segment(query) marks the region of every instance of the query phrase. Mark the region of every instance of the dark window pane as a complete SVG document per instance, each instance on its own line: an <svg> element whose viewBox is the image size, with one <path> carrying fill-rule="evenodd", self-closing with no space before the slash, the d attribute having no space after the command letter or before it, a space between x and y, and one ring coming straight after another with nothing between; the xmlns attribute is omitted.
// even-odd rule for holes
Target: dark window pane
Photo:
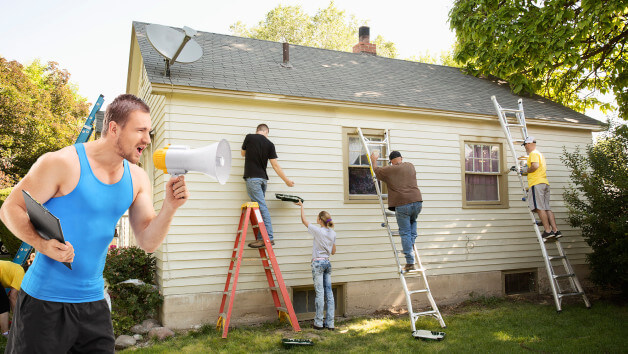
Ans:
<svg viewBox="0 0 628 354"><path fill-rule="evenodd" d="M294 291L293 294L293 300L295 313L304 313L308 312L307 309L307 291Z"/></svg>
<svg viewBox="0 0 628 354"><path fill-rule="evenodd" d="M349 167L349 195L375 195L376 193L375 185L374 185L369 168L359 168Z"/></svg>
<svg viewBox="0 0 628 354"><path fill-rule="evenodd" d="M472 175L469 174L465 175L466 195L466 201L499 201L498 184L498 177L493 175Z"/></svg>
<svg viewBox="0 0 628 354"><path fill-rule="evenodd" d="M499 171L499 161L497 160L491 160L492 164L491 172L498 173Z"/></svg>
<svg viewBox="0 0 628 354"><path fill-rule="evenodd" d="M316 312L315 303L315 290L309 290L307 291L308 303L308 312Z"/></svg>

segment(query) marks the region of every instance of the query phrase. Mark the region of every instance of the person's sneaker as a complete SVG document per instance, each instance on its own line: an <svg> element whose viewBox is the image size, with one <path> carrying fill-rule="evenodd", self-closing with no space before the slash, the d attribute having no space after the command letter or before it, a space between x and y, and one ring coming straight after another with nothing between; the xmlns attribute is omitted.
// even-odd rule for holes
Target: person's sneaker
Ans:
<svg viewBox="0 0 628 354"><path fill-rule="evenodd" d="M557 231L554 233L556 238L557 239L562 237L563 236L561 232L562 231L557 230L559 231Z"/></svg>
<svg viewBox="0 0 628 354"><path fill-rule="evenodd" d="M555 240L556 235L555 235L553 231L548 232L544 231L541 235L545 243L547 241Z"/></svg>
<svg viewBox="0 0 628 354"><path fill-rule="evenodd" d="M264 241L262 240L256 240L248 244L249 247L254 248L259 248L264 247Z"/></svg>
<svg viewBox="0 0 628 354"><path fill-rule="evenodd" d="M313 328L317 330L323 330L324 328L325 327L321 327L314 325L316 324L313 324Z"/></svg>
<svg viewBox="0 0 628 354"><path fill-rule="evenodd" d="M415 264L406 264L404 268L404 271L408 271L417 270L417 268Z"/></svg>

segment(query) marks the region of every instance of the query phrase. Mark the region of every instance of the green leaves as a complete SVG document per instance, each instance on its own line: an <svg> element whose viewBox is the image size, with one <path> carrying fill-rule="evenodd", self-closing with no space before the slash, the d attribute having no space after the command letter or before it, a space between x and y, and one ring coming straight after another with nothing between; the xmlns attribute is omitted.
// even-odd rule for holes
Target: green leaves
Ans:
<svg viewBox="0 0 628 354"><path fill-rule="evenodd" d="M600 2L591 0L585 1L547 0L538 2L457 0L449 14L451 28L456 32L458 43L454 56L460 63L465 63L468 72L486 76L493 75L508 81L514 93L536 93L579 111L594 107L606 110L614 108L610 102L602 101L590 93L609 91L614 94L621 117L628 120L628 100L626 86L628 51L626 40L628 36L628 5L626 0Z"/></svg>
<svg viewBox="0 0 628 354"><path fill-rule="evenodd" d="M24 176L36 159L44 153L62 148L73 143L80 130L84 118L88 113L88 105L85 98L79 96L75 87L69 83L70 74L65 70L60 70L54 61L44 65L36 61L26 67L15 61L8 61L0 56L0 188L11 186Z"/></svg>
<svg viewBox="0 0 628 354"><path fill-rule="evenodd" d="M358 33L359 23L367 23L356 19L354 15L349 15L344 11L337 8L332 0L327 7L319 9L314 16L310 16L303 12L301 6L278 6L267 13L264 20L259 22L257 26L249 28L240 21L230 26L230 30L234 35L239 36L273 41L333 50L346 51L350 52L358 40ZM379 36L371 42L377 44L377 55L394 58L398 55L394 43L386 41L383 37Z"/></svg>
<svg viewBox="0 0 628 354"><path fill-rule="evenodd" d="M612 127L595 144L586 146L584 154L578 149L573 152L564 151L561 161L568 167L573 185L564 192L563 196L569 211L569 221L572 227L580 227L585 240L592 250L587 256L587 260L591 267L591 277L597 284L616 288L628 295L628 126L624 125Z"/></svg>

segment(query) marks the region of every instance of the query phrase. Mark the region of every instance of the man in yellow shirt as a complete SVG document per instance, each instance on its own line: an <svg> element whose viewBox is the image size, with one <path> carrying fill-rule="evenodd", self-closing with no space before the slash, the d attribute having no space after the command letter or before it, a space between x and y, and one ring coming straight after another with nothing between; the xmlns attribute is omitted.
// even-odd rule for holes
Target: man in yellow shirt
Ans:
<svg viewBox="0 0 628 354"><path fill-rule="evenodd" d="M22 280L24 276L24 269L18 264L8 261L0 261L0 282L2 286L0 290L0 331L5 337L8 336L9 326L9 310L14 308L17 300L17 296L20 289ZM10 289L8 296L5 290L6 288Z"/></svg>
<svg viewBox="0 0 628 354"><path fill-rule="evenodd" d="M530 209L538 214L544 228L542 235L544 241L562 237L561 233L557 228L554 215L549 206L550 198L550 192L549 183L546 174L546 164L545 159L541 153L536 148L536 139L532 136L528 136L522 145L524 146L528 155L527 162L528 196L528 201Z"/></svg>

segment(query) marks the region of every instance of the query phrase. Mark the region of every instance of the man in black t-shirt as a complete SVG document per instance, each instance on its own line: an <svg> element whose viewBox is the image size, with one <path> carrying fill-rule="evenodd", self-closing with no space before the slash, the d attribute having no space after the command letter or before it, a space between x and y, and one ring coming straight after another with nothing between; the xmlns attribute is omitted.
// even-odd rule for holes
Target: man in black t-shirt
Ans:
<svg viewBox="0 0 628 354"><path fill-rule="evenodd" d="M266 171L268 161L270 161L271 165L279 177L290 187L294 187L294 182L287 177L277 162L277 156L274 144L268 139L269 129L266 124L259 124L256 130L256 134L247 134L242 145L241 155L245 157L244 178L246 182L247 192L252 201L257 202L267 231L272 245L274 245L273 232L270 216L265 200L265 194L267 186L268 178ZM249 247L256 248L264 247L264 241L258 237L256 241L249 243Z"/></svg>

